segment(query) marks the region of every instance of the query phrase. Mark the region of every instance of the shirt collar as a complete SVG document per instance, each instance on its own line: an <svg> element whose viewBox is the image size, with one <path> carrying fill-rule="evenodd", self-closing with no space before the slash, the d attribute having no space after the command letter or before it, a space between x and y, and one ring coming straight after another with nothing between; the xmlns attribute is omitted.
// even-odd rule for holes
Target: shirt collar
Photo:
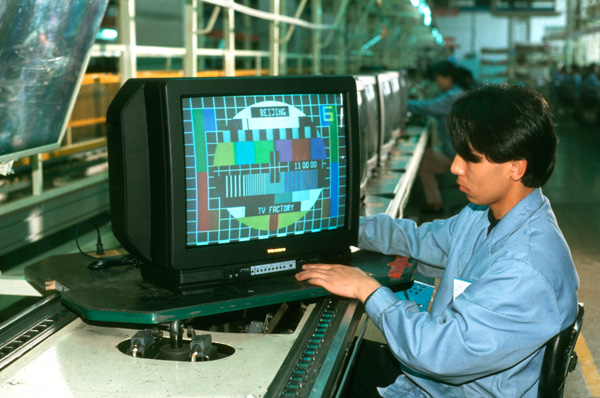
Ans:
<svg viewBox="0 0 600 398"><path fill-rule="evenodd" d="M532 192L519 202L499 221L497 226L493 228L493 233L496 237L500 238L508 235L517 229L531 217L533 213L539 209L544 204L545 198L542 193L541 188L535 188Z"/></svg>

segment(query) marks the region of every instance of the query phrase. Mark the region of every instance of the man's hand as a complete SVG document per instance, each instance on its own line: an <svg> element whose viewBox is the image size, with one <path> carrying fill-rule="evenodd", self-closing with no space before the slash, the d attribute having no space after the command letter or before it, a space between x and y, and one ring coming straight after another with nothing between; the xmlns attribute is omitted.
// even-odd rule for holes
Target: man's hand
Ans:
<svg viewBox="0 0 600 398"><path fill-rule="evenodd" d="M303 270L296 275L296 279L300 281L307 281L311 284L322 287L334 294L346 297L359 299L363 303L371 293L381 286L377 281L369 276L361 270L357 268L335 264L308 264L303 266Z"/></svg>

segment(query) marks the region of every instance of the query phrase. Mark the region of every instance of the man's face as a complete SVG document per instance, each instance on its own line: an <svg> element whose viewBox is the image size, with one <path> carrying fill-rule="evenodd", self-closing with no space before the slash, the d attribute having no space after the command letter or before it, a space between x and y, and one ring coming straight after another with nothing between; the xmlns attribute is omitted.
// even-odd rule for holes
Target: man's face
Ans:
<svg viewBox="0 0 600 398"><path fill-rule="evenodd" d="M444 76L439 74L435 74L434 76L435 82L438 87L441 91L446 91L453 87L453 78L450 76Z"/></svg>
<svg viewBox="0 0 600 398"><path fill-rule="evenodd" d="M466 161L457 154L451 166L451 172L457 176L457 181L460 190L466 194L468 200L472 203L478 205L501 206L506 201L511 187L514 182L511 177L512 162L500 163L493 163L481 154L474 152L481 158L478 163Z"/></svg>

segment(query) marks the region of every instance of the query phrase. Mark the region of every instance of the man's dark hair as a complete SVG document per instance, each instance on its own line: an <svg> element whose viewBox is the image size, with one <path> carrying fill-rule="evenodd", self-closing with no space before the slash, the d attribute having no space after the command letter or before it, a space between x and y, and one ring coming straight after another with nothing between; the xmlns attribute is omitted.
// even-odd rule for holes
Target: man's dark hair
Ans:
<svg viewBox="0 0 600 398"><path fill-rule="evenodd" d="M505 85L489 85L468 93L457 100L454 104L448 118L448 126L455 151L466 161L477 162L482 159L473 152L483 154L490 162L501 163L516 160L527 160L527 168L521 180L525 186L533 188L544 186L555 168L557 138L555 134L553 121L547 103L541 95L534 91L520 86Z"/></svg>
<svg viewBox="0 0 600 398"><path fill-rule="evenodd" d="M455 65L448 61L439 61L430 65L427 69L425 73L425 77L430 80L433 80L435 77L435 75L439 75L447 77L450 76L456 81L455 70Z"/></svg>
<svg viewBox="0 0 600 398"><path fill-rule="evenodd" d="M471 89L473 84L473 77L472 72L468 69L463 67L457 66L454 73L454 80L462 89L466 91Z"/></svg>

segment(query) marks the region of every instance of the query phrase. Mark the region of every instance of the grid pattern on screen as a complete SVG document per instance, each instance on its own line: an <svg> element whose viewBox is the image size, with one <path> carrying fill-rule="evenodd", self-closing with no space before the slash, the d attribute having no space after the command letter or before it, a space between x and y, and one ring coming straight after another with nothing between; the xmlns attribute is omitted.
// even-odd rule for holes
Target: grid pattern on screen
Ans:
<svg viewBox="0 0 600 398"><path fill-rule="evenodd" d="M194 246L271 238L339 228L344 225L346 192L346 133L341 94L298 94L292 95L210 97L194 97L182 99L186 161L187 245Z"/></svg>

